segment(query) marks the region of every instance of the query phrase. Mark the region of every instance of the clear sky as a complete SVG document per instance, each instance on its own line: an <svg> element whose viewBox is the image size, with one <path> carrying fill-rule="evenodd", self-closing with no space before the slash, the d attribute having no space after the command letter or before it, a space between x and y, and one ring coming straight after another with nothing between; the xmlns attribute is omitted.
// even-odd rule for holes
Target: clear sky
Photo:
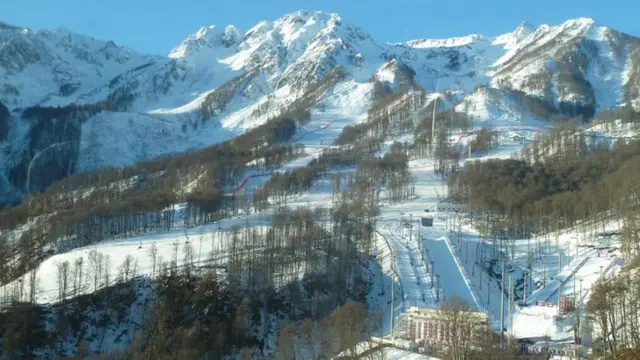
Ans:
<svg viewBox="0 0 640 360"><path fill-rule="evenodd" d="M640 36L640 22L636 19L640 10L640 1L635 0L379 0L130 0L0 0L0 20L13 24L36 29L64 27L77 32L131 47L139 51L157 54L165 54L188 35L205 25L222 25L233 24L245 31L261 20L272 21L287 13L299 10L317 10L339 13L344 20L360 26L378 40L396 42L419 38L436 38L466 35L472 33L496 35L510 31L523 21L538 25L546 23L557 24L570 18L591 17L599 23L633 35Z"/></svg>

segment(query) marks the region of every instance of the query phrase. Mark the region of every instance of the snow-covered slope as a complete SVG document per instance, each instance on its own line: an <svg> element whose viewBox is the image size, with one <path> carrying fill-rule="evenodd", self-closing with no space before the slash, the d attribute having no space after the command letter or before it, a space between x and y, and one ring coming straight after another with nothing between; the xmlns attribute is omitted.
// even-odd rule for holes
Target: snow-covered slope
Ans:
<svg viewBox="0 0 640 360"><path fill-rule="evenodd" d="M118 46L111 41L103 41L70 32L64 29L34 31L6 24L0 22L0 77L2 84L0 88L0 100L10 107L23 107L41 104L54 105L63 105L75 102L85 93L106 84L114 77L130 69L140 66L153 60L152 56L141 54L131 49Z"/></svg>
<svg viewBox="0 0 640 360"><path fill-rule="evenodd" d="M5 24L0 24L0 101L8 106L14 116L9 133L17 127L35 127L34 122L20 123L21 109L36 105L45 106L108 103L108 109L79 123L79 135L68 140L81 145L71 162L76 165L62 172L84 171L106 166L121 166L166 153L206 146L235 136L275 115L339 66L345 76L340 81L366 85L377 81L393 88L405 85L423 87L427 92L446 91L455 95L455 101L464 100L455 108L482 119L498 118L514 122L539 120L549 114L534 111L520 103L524 96L534 96L539 103L566 115L589 115L601 108L634 102L640 92L640 63L634 55L640 50L640 40L597 24L592 19L575 19L556 26L522 24L511 32L493 37L478 35L438 40L424 39L392 44L378 41L356 25L348 23L335 13L297 11L270 22L264 20L245 32L232 25L202 27L179 44L166 57L151 56L64 30L36 31ZM14 149L2 152L3 164L21 164L50 143L33 148L0 143L0 147ZM9 183L10 192L20 191L25 184L9 181L6 165L0 171L0 182ZM11 142L29 143L28 138L12 137ZM118 161L102 161L118 153ZM370 92L358 92L355 96L371 96ZM34 132L17 131L27 137Z"/></svg>

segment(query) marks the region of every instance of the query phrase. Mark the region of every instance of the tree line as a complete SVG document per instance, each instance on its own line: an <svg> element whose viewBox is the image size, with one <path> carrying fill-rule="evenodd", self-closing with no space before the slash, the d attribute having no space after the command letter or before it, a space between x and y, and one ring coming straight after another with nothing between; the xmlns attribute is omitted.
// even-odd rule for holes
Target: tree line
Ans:
<svg viewBox="0 0 640 360"><path fill-rule="evenodd" d="M3 210L0 216L0 229L11 230L32 219L37 219L37 224L14 242L7 242L8 253L18 253L19 262L8 269L9 264L3 263L3 269L9 274L19 274L34 266L45 255L42 249L48 245L53 245L59 252L117 236L130 236L153 231L166 231L174 226L172 206L177 202L188 201L189 204L207 208L209 214L224 216L237 212L239 196L229 193L251 169L245 164L253 162L259 164L255 171L269 171L303 154L304 149L299 145L282 143L291 139L296 129L291 119L277 118L251 130L232 140L197 151L163 157L120 169L103 169L93 172L72 175L47 188L43 193L33 195L17 206ZM190 194L182 190L188 183L201 182Z"/></svg>
<svg viewBox="0 0 640 360"><path fill-rule="evenodd" d="M610 279L600 279L594 286L589 297L587 305L587 315L591 317L591 321L600 329L594 334L603 341L599 351L605 358L622 359L640 359L640 334L639 330L640 322L640 286L637 274L640 264L640 256L635 256L623 269L619 275Z"/></svg>
<svg viewBox="0 0 640 360"><path fill-rule="evenodd" d="M153 285L146 285L151 292L150 301L144 307L142 323L137 322L128 337L133 339L122 353L102 358L150 356L154 358L191 358L199 356L218 358L224 354L253 353L264 356L268 346L266 340L276 329L278 336L276 358L289 359L293 346L291 329L301 329L295 336L304 336L315 345L310 350L316 356L332 356L346 348L352 347L371 334L370 319L363 303L371 289L371 284L364 270L368 256L373 253L375 210L365 198L346 194L361 188L354 186L344 191L340 202L331 209L280 209L275 211L268 226L244 226L191 238L185 234L186 241L174 244L170 260L160 258L154 243L147 250L156 279ZM0 352L12 356L25 357L46 349L59 357L72 356L61 344L71 338L76 345L76 357L88 354L88 349L101 342L106 326L127 321L126 313L139 296L140 284L149 282L139 278L136 259L128 255L119 267L116 279L109 278L113 266L107 257L93 250L86 261L61 262L57 267L58 295L60 299L72 298L51 307L43 307L25 303L34 301L17 286L13 294L14 306L1 315L0 332L4 342ZM211 251L204 255L206 267L202 267L201 254L196 246L198 242L211 241ZM55 332L48 332L42 322L55 318ZM78 296L82 287L95 291L92 295ZM26 336L37 328L39 338ZM224 274L224 281L217 280L221 269ZM92 330L88 334L84 329L89 325ZM97 314L100 322L92 324ZM347 326L345 321L351 321L354 326ZM271 317L280 313L285 317Z"/></svg>
<svg viewBox="0 0 640 360"><path fill-rule="evenodd" d="M368 142L380 145L385 139L391 136L398 136L409 133L414 129L415 125L418 121L418 112L423 106L426 100L424 91L420 88L413 90L408 86L402 86L394 91L389 91L382 85L375 85L379 82L374 83L374 90L372 94L374 102L370 109L368 110L366 120L359 124L346 126L335 141L336 145L343 145L355 144L363 142Z"/></svg>
<svg viewBox="0 0 640 360"><path fill-rule="evenodd" d="M533 233L549 233L580 224L582 231L594 234L604 227L611 216L623 225L623 248L630 256L638 252L638 241L624 232L632 234L636 226L635 215L638 204L638 189L636 181L640 164L640 140L619 141L611 147L598 147L575 152L574 143L565 142L560 145L569 156L557 157L552 161L531 162L517 159L479 161L467 163L464 168L450 177L448 183L449 196L455 201L469 203L477 217L487 225L487 231L494 237L501 233L501 229L507 228L510 236L528 237Z"/></svg>

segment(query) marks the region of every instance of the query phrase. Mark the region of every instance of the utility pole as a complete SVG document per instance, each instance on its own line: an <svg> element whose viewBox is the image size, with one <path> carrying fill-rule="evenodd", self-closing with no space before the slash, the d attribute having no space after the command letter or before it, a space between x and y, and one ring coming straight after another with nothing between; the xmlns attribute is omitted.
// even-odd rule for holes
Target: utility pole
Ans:
<svg viewBox="0 0 640 360"><path fill-rule="evenodd" d="M502 268L501 285L501 289L500 322L500 327L501 325L500 334L500 346L501 350L504 350L504 288L504 279L505 275L504 260L502 262Z"/></svg>
<svg viewBox="0 0 640 360"><path fill-rule="evenodd" d="M458 244L461 244L462 239L461 228L461 216L458 212L457 214L458 228Z"/></svg>
<svg viewBox="0 0 640 360"><path fill-rule="evenodd" d="M582 343L581 338L581 333L580 329L581 323L581 302L580 300L576 308L577 319L576 324L576 333L577 335L575 340L576 344L576 356L577 358L579 354L578 351L579 351L578 342L581 346ZM582 295L582 283L583 279L580 279L580 299Z"/></svg>
<svg viewBox="0 0 640 360"><path fill-rule="evenodd" d="M468 240L465 244L465 265L468 264L468 244L469 244Z"/></svg>
<svg viewBox="0 0 640 360"><path fill-rule="evenodd" d="M391 338L393 342L395 340L394 333L394 305L395 285L395 275L392 275L391 279L392 279L391 301L391 320L390 318L391 326Z"/></svg>
<svg viewBox="0 0 640 360"><path fill-rule="evenodd" d="M575 320L576 325L574 328L574 337L575 355L576 359L579 359L578 336L579 337L580 332L579 325L580 312L578 303L578 299L576 297L576 278L574 275L573 280L573 290L574 306L574 310L576 317L576 322Z"/></svg>
<svg viewBox="0 0 640 360"><path fill-rule="evenodd" d="M409 232L409 241L411 244L412 240L412 235L413 225L412 218L412 214L409 214L409 227L410 225Z"/></svg>
<svg viewBox="0 0 640 360"><path fill-rule="evenodd" d="M578 307L578 298L576 298L576 278L574 275L573 280L573 307L577 309Z"/></svg>
<svg viewBox="0 0 640 360"><path fill-rule="evenodd" d="M434 261L430 261L431 267L431 271L430 276L431 274L431 286L433 289L434 281Z"/></svg>
<svg viewBox="0 0 640 360"><path fill-rule="evenodd" d="M512 309L513 309L512 305L513 299L512 275L509 275L509 279L508 283L509 289L509 300L508 304L509 324L509 328L508 326L509 331L507 340L508 342L508 346L512 345L511 344L512 333L513 329L512 324L512 318L513 314Z"/></svg>
<svg viewBox="0 0 640 360"><path fill-rule="evenodd" d="M436 113L437 101L439 96L436 96L433 106L432 122L431 141L431 151L433 155L435 160L435 154L434 150L435 144L435 125ZM436 85L436 94L437 92L438 87L439 83L439 79ZM434 167L435 165L435 161L434 162Z"/></svg>
<svg viewBox="0 0 640 360"><path fill-rule="evenodd" d="M528 276L528 272L526 269L524 273L523 292L523 304L526 305L527 288Z"/></svg>
<svg viewBox="0 0 640 360"><path fill-rule="evenodd" d="M436 275L437 287L437 299L439 302L440 294L440 276L438 275ZM442 300L444 300L444 296L442 296Z"/></svg>
<svg viewBox="0 0 640 360"><path fill-rule="evenodd" d="M558 311L557 313L558 317L561 315L560 306L561 292L559 287L557 290L557 305Z"/></svg>
<svg viewBox="0 0 640 360"><path fill-rule="evenodd" d="M582 293L583 289L582 287L583 279L578 280L580 281L579 289L580 293L579 298L580 298L579 305L580 307L582 303L581 301L582 297Z"/></svg>
<svg viewBox="0 0 640 360"><path fill-rule="evenodd" d="M562 256L561 252L558 252L559 262L559 269L561 272L562 268Z"/></svg>

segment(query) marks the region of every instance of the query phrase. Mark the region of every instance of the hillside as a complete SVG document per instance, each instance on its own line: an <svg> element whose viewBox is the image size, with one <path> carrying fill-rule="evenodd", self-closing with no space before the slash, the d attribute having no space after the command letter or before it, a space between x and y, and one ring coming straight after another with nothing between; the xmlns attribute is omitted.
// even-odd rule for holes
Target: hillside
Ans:
<svg viewBox="0 0 640 360"><path fill-rule="evenodd" d="M163 57L154 57L61 30L36 32L7 25L0 27L7 50L0 46L5 81L16 89L1 95L0 132L0 187L6 208L0 211L0 324L0 357L67 357L93 353L103 356L159 358L325 358L365 350L361 341L391 333L392 305L397 333L403 331L399 318L410 307L439 308L453 298L489 315L488 333L500 333L500 295L511 287L514 298L504 306L515 313L504 322L509 335L564 347L579 311L592 311L589 296L638 255L638 175L640 152L636 86L637 39L582 18L555 26L522 24L512 32L495 37L476 35L447 39L423 39L394 44L381 43L335 14L299 11L241 32L234 26L204 26ZM560 326L552 319L562 296L574 296L568 280L581 278L584 283L573 311ZM484 343L464 350L482 358L508 358L490 335ZM61 79L54 70L64 68L79 82L74 89L60 93ZM30 91L34 74L51 70L54 75L37 78L47 85ZM445 346L425 350L440 358L451 355ZM452 203L469 208L469 214L447 210ZM403 352L380 348L391 357L410 356ZM432 218L433 226L422 226L422 218ZM506 272L515 283L509 285L500 272ZM11 57L19 48L26 56ZM36 328L38 336L24 336Z"/></svg>
<svg viewBox="0 0 640 360"><path fill-rule="evenodd" d="M360 28L337 15L318 12L295 12L271 22L263 21L245 32L232 25L203 27L180 43L165 57L151 56L64 30L36 31L9 25L0 28L0 71L4 88L0 93L0 102L6 105L11 114L0 137L1 157L0 181L4 203L16 203L28 190L37 191L69 174L107 167L120 167L166 154L200 148L232 138L278 114L338 66L345 75L339 80L348 93L347 84L393 89L403 85L423 87L427 92L439 91L448 95L444 107L464 102L456 108L482 120L489 120L501 104L525 97L526 101L517 108L502 109L517 122L530 117L544 121L565 116L590 118L599 110L634 102L638 88L637 63L638 39L597 24L589 19L570 20L558 26L522 24L512 32L495 37L476 35L459 38L436 40L424 39L392 44L377 41ZM90 109L60 113L42 111L38 121L26 111L31 107L77 106L82 104ZM32 166L39 174L37 183L26 185L26 171L31 159L45 149ZM488 95L479 96L476 88L490 86ZM54 118L59 119L56 126L40 126ZM365 96L360 101L368 101L366 92L354 90ZM66 144L47 149L58 141Z"/></svg>

